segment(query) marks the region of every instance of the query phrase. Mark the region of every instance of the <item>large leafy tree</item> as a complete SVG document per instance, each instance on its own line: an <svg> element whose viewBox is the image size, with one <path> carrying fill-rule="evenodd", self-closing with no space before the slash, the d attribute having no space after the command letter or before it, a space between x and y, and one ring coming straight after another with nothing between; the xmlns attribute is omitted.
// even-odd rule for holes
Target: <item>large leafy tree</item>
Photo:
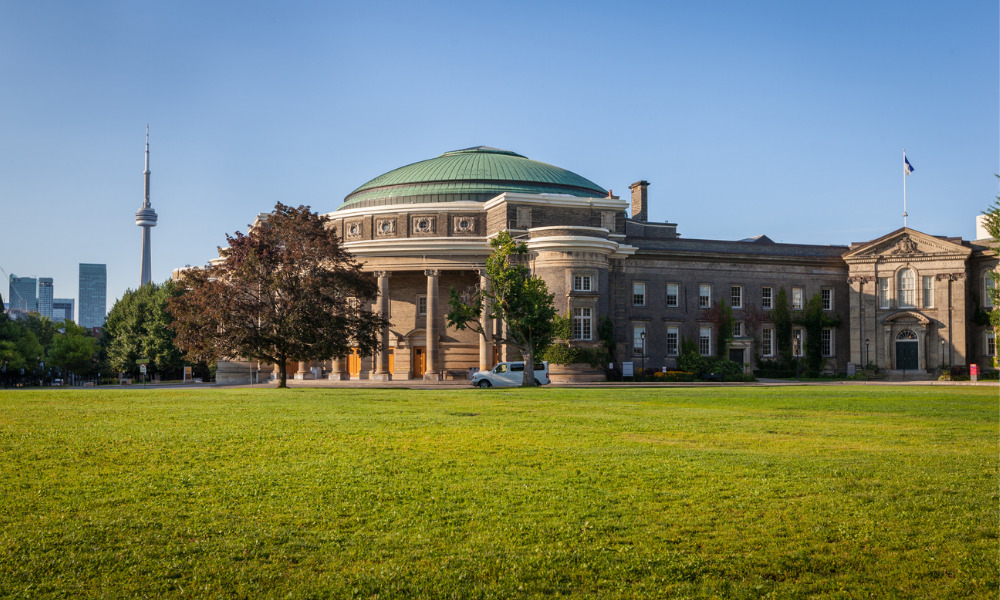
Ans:
<svg viewBox="0 0 1000 600"><path fill-rule="evenodd" d="M990 323L994 330L995 339L1000 339L1000 275L995 270L989 274L993 281L993 285L987 288L993 307L989 314ZM988 210L983 212L985 216L985 227L993 241L993 250L1000 254L1000 196L993 203ZM994 366L1000 366L1000 357L993 356Z"/></svg>
<svg viewBox="0 0 1000 600"><path fill-rule="evenodd" d="M134 374L139 370L136 361L141 358L148 359L151 372L177 376L184 364L182 354L175 344L175 332L169 328L172 318L166 309L169 299L177 294L176 284L168 281L162 284L146 284L135 290L129 290L112 307L102 332L102 344L105 349L107 362L112 370Z"/></svg>
<svg viewBox="0 0 1000 600"><path fill-rule="evenodd" d="M68 319L58 325L58 329L47 352L47 357L50 364L62 368L64 375L71 371L78 374L82 374L92 370L97 349L97 341L87 329L75 324Z"/></svg>
<svg viewBox="0 0 1000 600"><path fill-rule="evenodd" d="M175 320L172 324L179 346L192 356L207 360L236 356L267 361L279 365L279 387L286 387L288 360L319 360L346 355L352 346L359 348L364 355L378 351L380 330L389 322L368 309L379 292L374 275L361 271L361 266L341 245L327 218L311 211L308 206L291 207L278 203L267 219L250 228L248 234L227 235L228 248L220 249L220 259L203 268L186 270L180 283L185 292L170 301L169 309Z"/></svg>
<svg viewBox="0 0 1000 600"><path fill-rule="evenodd" d="M527 248L524 243L515 241L507 231L501 231L491 242L492 251L486 262L487 287L477 286L464 295L452 288L450 296L450 309L447 316L448 324L459 329L470 329L486 336L480 319L485 305L489 318L502 320L505 330L493 337L495 341L511 345L520 351L526 362L522 385L529 386L534 384L533 360L554 340L556 330L553 298L542 279L533 275L525 263Z"/></svg>

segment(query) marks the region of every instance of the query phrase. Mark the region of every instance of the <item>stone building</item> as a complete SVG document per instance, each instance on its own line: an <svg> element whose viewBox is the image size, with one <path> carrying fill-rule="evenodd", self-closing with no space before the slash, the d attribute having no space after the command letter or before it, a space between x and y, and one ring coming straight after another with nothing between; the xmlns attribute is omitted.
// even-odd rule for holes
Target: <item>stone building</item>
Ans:
<svg viewBox="0 0 1000 600"><path fill-rule="evenodd" d="M765 236L735 241L681 238L676 224L648 222L649 182L635 182L625 200L575 173L501 149L476 147L448 153L387 172L357 188L328 217L347 248L378 278L380 297L373 309L389 315L391 325L383 333L383 350L375 357L352 355L297 366L296 378L446 379L467 377L471 369L485 369L508 357L507 350L474 333L446 327L445 317L450 289L465 290L481 283L491 237L504 229L527 243L532 271L544 279L554 296L558 313L571 316L575 345L598 346L597 326L602 318L611 319L617 350L616 360L655 369L675 367L682 339L694 340L703 354L715 354L719 335L710 309L720 300L732 307L736 323L728 357L751 369L757 361L776 356L777 342L770 313L781 288L795 311L816 296L836 326L823 329L821 345L825 371L846 372L849 365L871 364L893 371L921 371L976 362L989 366L996 344L981 316L988 307L988 272L997 267L997 256L982 242L935 236L904 228L872 241L839 246L776 243ZM220 364L219 381L247 379L247 362ZM794 353L804 355L804 329L793 329ZM270 375L271 365L258 365L262 379ZM489 331L503 326L483 320Z"/></svg>

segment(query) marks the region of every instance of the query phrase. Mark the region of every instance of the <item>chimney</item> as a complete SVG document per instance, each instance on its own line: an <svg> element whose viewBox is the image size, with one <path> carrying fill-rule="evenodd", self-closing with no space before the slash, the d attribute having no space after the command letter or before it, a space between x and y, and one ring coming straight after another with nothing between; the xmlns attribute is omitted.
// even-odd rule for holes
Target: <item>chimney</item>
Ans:
<svg viewBox="0 0 1000 600"><path fill-rule="evenodd" d="M648 210L647 189L650 182L641 180L630 185L632 201L631 204L631 219L635 221L644 222L648 221Z"/></svg>

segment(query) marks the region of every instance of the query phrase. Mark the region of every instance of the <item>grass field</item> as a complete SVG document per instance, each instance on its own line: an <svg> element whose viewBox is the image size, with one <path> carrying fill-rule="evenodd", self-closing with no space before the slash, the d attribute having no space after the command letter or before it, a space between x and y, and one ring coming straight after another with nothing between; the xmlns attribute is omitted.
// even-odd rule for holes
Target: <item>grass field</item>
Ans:
<svg viewBox="0 0 1000 600"><path fill-rule="evenodd" d="M495 598L558 596L625 598L997 598L1000 593L998 467L1000 397L996 388L831 386L766 388L451 390L294 390L34 391L0 392L0 597L86 597Z"/></svg>

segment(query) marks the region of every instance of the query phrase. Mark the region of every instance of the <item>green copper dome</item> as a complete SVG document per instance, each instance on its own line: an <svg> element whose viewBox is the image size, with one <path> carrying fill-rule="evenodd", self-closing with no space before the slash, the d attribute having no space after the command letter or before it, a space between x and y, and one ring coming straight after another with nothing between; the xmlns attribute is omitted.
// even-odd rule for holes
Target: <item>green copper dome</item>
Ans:
<svg viewBox="0 0 1000 600"><path fill-rule="evenodd" d="M438 157L404 166L372 179L349 194L338 210L384 205L460 201L486 201L504 192L568 194L583 197L605 197L609 192L584 177L552 165L532 160L513 152L482 146L444 153Z"/></svg>

